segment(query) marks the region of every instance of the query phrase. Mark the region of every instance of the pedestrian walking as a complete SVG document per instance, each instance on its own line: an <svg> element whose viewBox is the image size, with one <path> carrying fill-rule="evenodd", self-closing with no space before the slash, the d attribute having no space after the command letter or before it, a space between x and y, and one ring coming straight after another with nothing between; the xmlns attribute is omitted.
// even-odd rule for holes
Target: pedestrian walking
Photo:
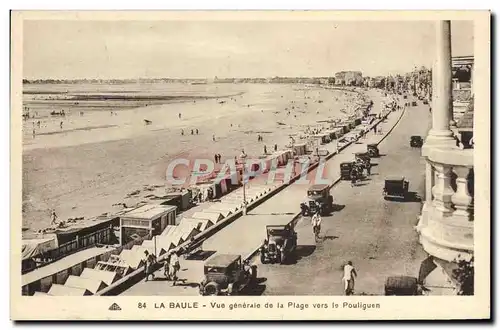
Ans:
<svg viewBox="0 0 500 330"><path fill-rule="evenodd" d="M199 133L199 130L197 128L196 130L196 135L200 134Z"/></svg>
<svg viewBox="0 0 500 330"><path fill-rule="evenodd" d="M57 224L58 215L57 217L55 210L52 210L51 215L51 223L49 224L53 225Z"/></svg>
<svg viewBox="0 0 500 330"><path fill-rule="evenodd" d="M180 269L180 264L178 256L178 252L174 252L171 256L170 263L170 273L171 279L173 282L172 286L175 286L176 284L177 279L178 281L177 273Z"/></svg>
<svg viewBox="0 0 500 330"><path fill-rule="evenodd" d="M319 210L312 216L311 220L311 224L316 241L317 239L318 241L321 228L321 221L322 221Z"/></svg>
<svg viewBox="0 0 500 330"><path fill-rule="evenodd" d="M195 130L191 129L191 135L194 135L194 131Z"/></svg>
<svg viewBox="0 0 500 330"><path fill-rule="evenodd" d="M219 154L217 154L218 160L219 165L221 162L221 155Z"/></svg>
<svg viewBox="0 0 500 330"><path fill-rule="evenodd" d="M264 144L264 154L268 155L267 154L267 148Z"/></svg>
<svg viewBox="0 0 500 330"><path fill-rule="evenodd" d="M218 155L216 154L215 153L214 158L215 164L219 163L218 162Z"/></svg>
<svg viewBox="0 0 500 330"><path fill-rule="evenodd" d="M164 275L167 280L170 281L171 277L170 276L170 266L171 254L169 253L167 253L167 255L165 259L164 266Z"/></svg>
<svg viewBox="0 0 500 330"><path fill-rule="evenodd" d="M278 147L276 143L274 146L274 151L276 152L278 149Z"/></svg>
<svg viewBox="0 0 500 330"><path fill-rule="evenodd" d="M354 293L355 277L357 277L357 273L351 261L348 261L346 265L344 267L344 275L342 281L343 279L344 285L344 294L347 295L351 295Z"/></svg>
<svg viewBox="0 0 500 330"><path fill-rule="evenodd" d="M147 282L149 278L149 276L152 276L152 280L156 279L155 278L154 273L154 267L155 261L156 263L155 257L152 253L151 255L147 250L145 252L144 250L145 256L144 262L145 264L145 273L146 277L145 281Z"/></svg>

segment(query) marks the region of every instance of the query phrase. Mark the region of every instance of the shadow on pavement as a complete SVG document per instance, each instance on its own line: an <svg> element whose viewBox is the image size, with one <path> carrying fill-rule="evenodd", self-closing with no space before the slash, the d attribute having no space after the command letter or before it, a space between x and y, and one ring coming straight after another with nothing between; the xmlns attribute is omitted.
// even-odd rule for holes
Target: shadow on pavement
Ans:
<svg viewBox="0 0 500 330"><path fill-rule="evenodd" d="M240 295L245 296L259 296L263 294L266 288L266 285L261 284L257 284L257 285L250 287L249 287L242 292L240 292Z"/></svg>
<svg viewBox="0 0 500 330"><path fill-rule="evenodd" d="M339 236L329 235L325 235L327 236L323 236L322 239L323 241L337 239L339 238Z"/></svg>
<svg viewBox="0 0 500 330"><path fill-rule="evenodd" d="M199 251L193 254L192 254L186 258L186 260L203 261L207 259L211 256L217 252L215 251Z"/></svg>
<svg viewBox="0 0 500 330"><path fill-rule="evenodd" d="M315 251L316 247L315 245L298 245L296 248L296 257L297 261L304 257L310 256L314 251Z"/></svg>
<svg viewBox="0 0 500 330"><path fill-rule="evenodd" d="M422 198L419 196L417 192L409 192L405 195L404 199L402 198L386 196L383 198L388 201L405 203L418 202L422 202Z"/></svg>
<svg viewBox="0 0 500 330"><path fill-rule="evenodd" d="M345 207L345 205L339 204L334 204L332 208L333 213L334 212L337 212L342 211Z"/></svg>

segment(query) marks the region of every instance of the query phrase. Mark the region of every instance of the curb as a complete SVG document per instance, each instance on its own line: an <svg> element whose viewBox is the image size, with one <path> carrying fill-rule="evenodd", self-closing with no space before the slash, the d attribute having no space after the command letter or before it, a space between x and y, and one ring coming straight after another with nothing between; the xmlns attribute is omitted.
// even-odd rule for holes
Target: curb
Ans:
<svg viewBox="0 0 500 330"><path fill-rule="evenodd" d="M402 118L406 111L406 109L404 109L399 117L393 127L386 132L379 142L376 142L377 146L384 141L389 134L393 131L395 127L397 127ZM259 250L261 246L261 244L259 244L259 245L254 251L250 253L243 259L244 261L249 260L254 257ZM332 188L341 181L341 177L338 177L337 179L333 181L333 183L329 185L330 189ZM302 212L298 212L292 219L288 224L289 224L295 221L300 217L301 213ZM379 120L376 124L372 125L372 127L379 124L380 123L388 117L391 112L386 115L387 116ZM339 151L341 151L351 145L354 142L352 142L339 149ZM333 156L337 154L338 153L334 153L329 157L331 158L324 157L328 160L332 158ZM317 166L319 164L316 164L316 168ZM315 165L311 166L312 167Z"/></svg>

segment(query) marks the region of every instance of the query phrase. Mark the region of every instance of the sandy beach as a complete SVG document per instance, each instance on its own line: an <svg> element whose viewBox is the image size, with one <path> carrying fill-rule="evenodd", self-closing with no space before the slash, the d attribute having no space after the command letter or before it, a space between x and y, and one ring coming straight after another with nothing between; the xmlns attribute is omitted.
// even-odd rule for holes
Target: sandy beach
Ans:
<svg viewBox="0 0 500 330"><path fill-rule="evenodd" d="M262 156L266 145L268 151L272 151L276 143L280 149L290 142L289 135L303 131L307 125L316 127L319 120L340 118L353 110L360 97L358 93L300 85L270 84L211 84L205 85L158 84L131 86L74 86L49 85L39 86L27 86L23 104L35 117L23 121L23 226L28 229L27 234L47 227L50 222L50 210L55 208L60 220L77 217L94 217L106 212L118 211L112 204L132 202L125 195L148 185L165 185L165 169L173 159L181 157L191 159L199 157L212 159L215 153L221 154L223 160L237 156L244 150L251 157ZM96 100L95 95L119 95L116 99ZM50 116L50 112L65 110L66 117ZM68 95L78 95L85 99L77 104ZM131 100L119 99L125 95L142 96ZM256 141L259 134L264 138L262 142Z"/></svg>

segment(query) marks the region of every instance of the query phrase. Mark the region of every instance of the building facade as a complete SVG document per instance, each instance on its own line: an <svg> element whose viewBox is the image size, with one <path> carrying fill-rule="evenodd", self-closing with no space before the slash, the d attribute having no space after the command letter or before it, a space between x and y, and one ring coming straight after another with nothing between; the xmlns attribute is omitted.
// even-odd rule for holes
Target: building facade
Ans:
<svg viewBox="0 0 500 330"><path fill-rule="evenodd" d="M462 63L465 60L471 63L471 58L459 60L452 62L450 21L438 21L436 25L436 41L437 48L436 59L432 73L432 127L429 132L422 149L422 156L426 159L425 186L425 200L417 228L420 236L420 242L434 264L441 270L443 277L451 287L458 290L459 284L453 275L459 261L464 260L468 261L472 260L474 252L474 172L473 143L466 146L458 141L457 121L461 119L455 118L452 104L453 90L453 73L452 63ZM460 126L472 126L472 120L467 123L460 122ZM471 78L471 94L473 89ZM472 127L466 128L472 132Z"/></svg>

